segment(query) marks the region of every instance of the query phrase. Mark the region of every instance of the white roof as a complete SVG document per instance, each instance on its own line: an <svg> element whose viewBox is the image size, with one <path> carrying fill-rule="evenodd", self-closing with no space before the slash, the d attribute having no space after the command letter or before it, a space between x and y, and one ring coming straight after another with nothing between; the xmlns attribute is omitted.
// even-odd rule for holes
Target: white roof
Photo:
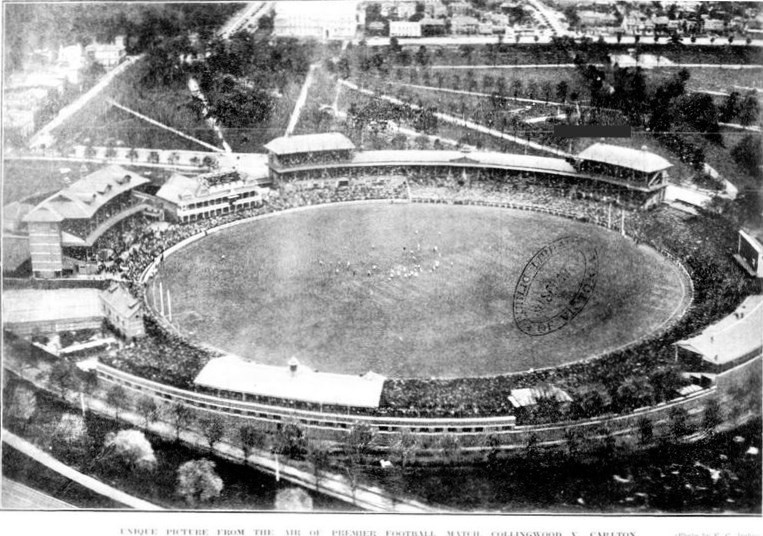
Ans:
<svg viewBox="0 0 763 536"><path fill-rule="evenodd" d="M555 386L544 386L544 387L512 389L509 400L515 408L525 407L537 404L538 400L542 398L552 398L561 403L571 402L572 398L563 390Z"/></svg>
<svg viewBox="0 0 763 536"><path fill-rule="evenodd" d="M739 358L763 346L763 294L749 297L731 314L715 324L708 327L699 334L691 338L680 341L676 344L681 347L701 355L705 361L715 364L722 364Z"/></svg>
<svg viewBox="0 0 763 536"><path fill-rule="evenodd" d="M648 173L665 170L673 166L670 162L658 155L647 151L640 150L608 144L597 143L592 145L577 155L579 159L603 163L636 170L641 172Z"/></svg>
<svg viewBox="0 0 763 536"><path fill-rule="evenodd" d="M102 316L101 306L98 289L86 288L80 289L36 290L31 289L11 290L4 290L3 295L2 311L3 315L3 323L13 324L35 322L47 322L89 318Z"/></svg>
<svg viewBox="0 0 763 536"><path fill-rule="evenodd" d="M473 152L465 153L460 151L434 150L423 150L385 151L364 151L355 154L352 163L369 164L396 162L402 165L411 164L417 164L448 165L462 163L466 165L473 165L482 164L492 166L498 166L521 170L547 172L561 174L576 175L577 173L574 167L563 159L557 158L528 155L492 152Z"/></svg>
<svg viewBox="0 0 763 536"><path fill-rule="evenodd" d="M205 387L262 396L291 399L321 404L373 408L378 408L385 377L370 372L362 376L316 372L303 365L299 365L294 375L286 366L282 367L258 364L232 355L226 355L209 361L195 378L194 383Z"/></svg>
<svg viewBox="0 0 763 536"><path fill-rule="evenodd" d="M313 134L283 137L275 138L263 146L269 151L279 155L314 152L344 150L351 150L355 148L353 142L343 134L336 132L331 133Z"/></svg>

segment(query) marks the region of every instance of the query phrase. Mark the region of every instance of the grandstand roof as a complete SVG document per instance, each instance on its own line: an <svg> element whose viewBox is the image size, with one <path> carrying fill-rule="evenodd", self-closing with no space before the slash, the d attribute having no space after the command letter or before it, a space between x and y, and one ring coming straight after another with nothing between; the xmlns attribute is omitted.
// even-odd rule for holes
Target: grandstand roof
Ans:
<svg viewBox="0 0 763 536"><path fill-rule="evenodd" d="M362 376L316 372L303 365L298 366L296 373L292 373L287 366L282 367L258 364L232 355L228 355L210 360L195 378L194 383L205 387L262 396L293 399L313 403L357 407L378 408L385 377L370 372Z"/></svg>
<svg viewBox="0 0 763 536"><path fill-rule="evenodd" d="M116 165L109 165L92 173L68 187L47 198L24 217L24 221L30 222L61 221L68 219L86 219L92 217L95 212L117 196L149 181L145 178Z"/></svg>
<svg viewBox="0 0 763 536"><path fill-rule="evenodd" d="M703 360L715 364L723 364L739 358L763 346L763 332L761 328L763 324L763 295L755 295L747 298L733 313L715 324L708 327L699 334L691 338L680 341L676 345L702 356Z"/></svg>
<svg viewBox="0 0 763 536"><path fill-rule="evenodd" d="M560 174L576 174L575 168L563 159L528 155L491 152L476 152L464 153L459 151L422 150L388 151L364 151L355 154L352 163L365 164L399 163L400 165L429 163L434 165L443 164L456 164L475 165L482 164L494 166L504 166L510 168L531 171L542 171Z"/></svg>
<svg viewBox="0 0 763 536"><path fill-rule="evenodd" d="M312 134L275 138L263 146L269 151L277 155L285 155L303 153L332 151L347 150L353 150L355 147L352 141L342 134L337 132L332 133Z"/></svg>
<svg viewBox="0 0 763 536"><path fill-rule="evenodd" d="M646 173L661 171L673 167L670 162L658 155L647 151L612 145L597 143L587 148L577 155L579 159L602 163L635 170Z"/></svg>
<svg viewBox="0 0 763 536"><path fill-rule="evenodd" d="M161 186L155 196L168 201L176 202L186 195L195 195L199 187L199 183L196 179L175 173Z"/></svg>

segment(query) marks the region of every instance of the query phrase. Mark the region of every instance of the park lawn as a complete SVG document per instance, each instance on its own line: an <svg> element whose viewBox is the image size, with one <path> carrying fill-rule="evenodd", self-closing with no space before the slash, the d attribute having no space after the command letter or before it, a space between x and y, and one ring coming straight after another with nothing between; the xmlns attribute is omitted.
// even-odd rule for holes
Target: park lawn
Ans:
<svg viewBox="0 0 763 536"><path fill-rule="evenodd" d="M193 244L166 259L161 271L164 287L172 293L173 316L181 329L194 339L265 364L283 365L294 355L307 366L322 371L362 374L370 370L393 377L450 377L498 374L566 363L615 348L649 333L672 315L683 293L679 272L661 257L601 228L561 218L506 209L377 203L322 207L288 213L242 225ZM599 274L595 292L586 309L564 328L536 339L520 332L512 320L513 287L524 265L542 246L563 235L584 236L599 252ZM417 276L396 275L394 271L418 265L423 268Z"/></svg>

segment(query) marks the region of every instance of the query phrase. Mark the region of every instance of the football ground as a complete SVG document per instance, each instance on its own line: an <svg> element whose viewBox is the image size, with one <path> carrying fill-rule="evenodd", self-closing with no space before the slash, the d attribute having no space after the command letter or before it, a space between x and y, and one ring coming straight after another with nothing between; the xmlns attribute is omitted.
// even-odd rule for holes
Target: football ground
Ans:
<svg viewBox="0 0 763 536"><path fill-rule="evenodd" d="M233 227L195 242L166 259L160 270L163 287L172 293L173 323L193 339L265 364L284 365L292 356L318 371L360 374L371 371L393 377L445 377L490 375L558 365L609 351L648 335L682 312L689 298L680 270L652 250L606 229L545 214L489 207L376 203L324 206L289 212Z"/></svg>

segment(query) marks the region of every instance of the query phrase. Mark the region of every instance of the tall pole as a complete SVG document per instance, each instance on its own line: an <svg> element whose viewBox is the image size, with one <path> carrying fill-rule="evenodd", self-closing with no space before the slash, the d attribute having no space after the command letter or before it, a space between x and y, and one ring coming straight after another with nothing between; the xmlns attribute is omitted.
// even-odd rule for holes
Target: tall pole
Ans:
<svg viewBox="0 0 763 536"><path fill-rule="evenodd" d="M171 296L169 288L168 289L167 296L168 312L168 316L170 323L172 320L172 307Z"/></svg>
<svg viewBox="0 0 763 536"><path fill-rule="evenodd" d="M164 303L163 286L161 281L160 280L159 285L160 302L161 308L161 315L164 316Z"/></svg>
<svg viewBox="0 0 763 536"><path fill-rule="evenodd" d="M625 236L624 221L624 209L621 209L621 233L624 237Z"/></svg>
<svg viewBox="0 0 763 536"><path fill-rule="evenodd" d="M611 229L612 210L612 205L610 202L608 209L608 223L607 228L610 229Z"/></svg>
<svg viewBox="0 0 763 536"><path fill-rule="evenodd" d="M156 280L155 276L152 280L152 303L155 310L156 308L157 301L156 294Z"/></svg>

